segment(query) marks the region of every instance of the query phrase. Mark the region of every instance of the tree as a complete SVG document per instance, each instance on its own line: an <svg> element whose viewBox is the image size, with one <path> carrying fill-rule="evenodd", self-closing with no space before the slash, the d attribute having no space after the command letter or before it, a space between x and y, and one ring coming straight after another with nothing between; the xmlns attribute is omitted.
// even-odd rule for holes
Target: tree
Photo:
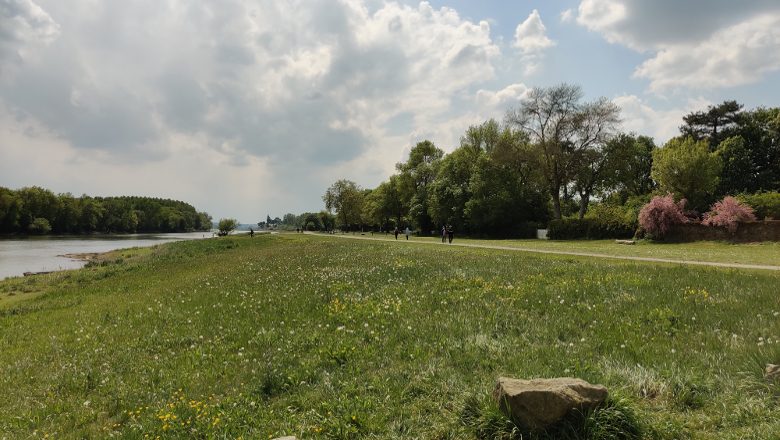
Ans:
<svg viewBox="0 0 780 440"><path fill-rule="evenodd" d="M577 176L582 177L583 173L581 168L588 164L583 161L582 155L592 156L591 152L597 153L614 134L619 123L619 108L604 97L593 102L581 103L583 93L579 86L562 84L548 88L534 88L522 102L518 109L512 110L507 114L507 121L528 133L533 145L539 150L540 169L544 175L553 204L555 218L561 218L561 196L565 196L568 186ZM586 192L589 185L580 184Z"/></svg>
<svg viewBox="0 0 780 440"><path fill-rule="evenodd" d="M429 214L432 222L438 225L451 225L457 230L462 231L466 230L465 206L471 197L469 185L476 165L476 160L484 154L481 150L476 150L470 145L460 147L444 157L440 162L435 180L431 183L429 193Z"/></svg>
<svg viewBox="0 0 780 440"><path fill-rule="evenodd" d="M52 229L49 222L46 218L40 218L40 217L33 220L28 227L28 231L32 234L45 234L49 233Z"/></svg>
<svg viewBox="0 0 780 440"><path fill-rule="evenodd" d="M231 232L236 229L238 223L236 219L230 218L223 218L219 220L218 227L219 230L218 235L223 236L227 236Z"/></svg>
<svg viewBox="0 0 780 440"><path fill-rule="evenodd" d="M330 213L326 211L321 211L317 214L325 231L331 231L335 228L336 220L334 216Z"/></svg>
<svg viewBox="0 0 780 440"><path fill-rule="evenodd" d="M689 136L697 140L708 140L710 147L714 150L717 148L721 141L732 135L739 123L743 106L735 101L726 101L716 106L709 106L706 111L693 112L683 117L685 125L681 126L680 130L683 136Z"/></svg>
<svg viewBox="0 0 780 440"><path fill-rule="evenodd" d="M363 195L362 190L355 182L344 179L340 179L328 188L323 196L326 208L329 212L336 211L336 215L343 229L348 230L351 225L360 223L361 219L363 204Z"/></svg>
<svg viewBox="0 0 780 440"><path fill-rule="evenodd" d="M19 220L22 208L22 202L18 195L15 191L0 186L0 232L5 233L17 232L19 228Z"/></svg>
<svg viewBox="0 0 780 440"><path fill-rule="evenodd" d="M471 150L475 157L482 152L490 153L497 145L499 141L501 133L499 125L493 118L478 126L473 125L469 127L463 137L461 137L460 144L461 148Z"/></svg>
<svg viewBox="0 0 780 440"><path fill-rule="evenodd" d="M701 211L707 207L714 197L714 192L718 184L722 166L720 158L715 153L710 153L707 141L696 141L690 137L674 138L667 142L663 148L655 150L653 154L652 177L658 184L661 191L673 193L678 199L685 197L694 209Z"/></svg>
<svg viewBox="0 0 780 440"><path fill-rule="evenodd" d="M620 134L607 143L605 152L609 159L609 163L606 171L605 182L608 191L618 191L620 203L624 203L628 198L648 194L654 189L655 184L652 179L651 174L653 159L653 152L656 148L652 138L645 136L639 136L632 134Z"/></svg>
<svg viewBox="0 0 780 440"><path fill-rule="evenodd" d="M522 223L529 222L546 222L548 218L548 206L542 192L536 191L534 187L524 183L521 175L515 167L493 160L489 154L478 157L469 185L470 198L465 204L464 214L471 230L488 235L514 235Z"/></svg>
<svg viewBox="0 0 780 440"><path fill-rule="evenodd" d="M754 187L755 181L754 171L749 151L746 147L745 139L740 136L733 136L722 141L715 152L722 162L723 168L720 176L720 180L716 192L719 195L730 194L737 194L743 192L747 192Z"/></svg>
<svg viewBox="0 0 780 440"><path fill-rule="evenodd" d="M318 231L323 229L322 222L320 216L316 213L310 213L305 213L300 216L301 220L301 225L304 230L311 230Z"/></svg>
<svg viewBox="0 0 780 440"><path fill-rule="evenodd" d="M438 148L431 142L426 140L418 143L411 149L408 161L397 164L397 168L400 172L399 180L402 198L408 208L409 215L413 220L416 227L424 233L431 231L434 226L428 210L429 198L428 190L430 185L435 179L438 162L443 157L443 151Z"/></svg>

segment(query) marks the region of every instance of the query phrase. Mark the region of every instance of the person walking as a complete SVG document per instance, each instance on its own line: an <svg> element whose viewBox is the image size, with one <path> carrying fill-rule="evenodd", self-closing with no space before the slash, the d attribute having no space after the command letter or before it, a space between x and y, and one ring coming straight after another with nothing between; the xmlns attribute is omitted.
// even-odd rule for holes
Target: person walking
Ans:
<svg viewBox="0 0 780 440"><path fill-rule="evenodd" d="M404 231L406 239L407 241L409 238L409 236L411 232L408 226L407 226Z"/></svg>
<svg viewBox="0 0 780 440"><path fill-rule="evenodd" d="M399 231L398 227L395 227L394 231L394 235L396 240L398 239Z"/></svg>
<svg viewBox="0 0 780 440"><path fill-rule="evenodd" d="M451 225L447 229L447 233L449 244L451 244L453 240L454 236L454 231Z"/></svg>
<svg viewBox="0 0 780 440"><path fill-rule="evenodd" d="M442 226L441 235L441 242L444 243L446 242L447 232L446 226L444 225Z"/></svg>
<svg viewBox="0 0 780 440"><path fill-rule="evenodd" d="M250 234L249 232L250 237L253 237L254 236L254 232L252 228L250 228Z"/></svg>

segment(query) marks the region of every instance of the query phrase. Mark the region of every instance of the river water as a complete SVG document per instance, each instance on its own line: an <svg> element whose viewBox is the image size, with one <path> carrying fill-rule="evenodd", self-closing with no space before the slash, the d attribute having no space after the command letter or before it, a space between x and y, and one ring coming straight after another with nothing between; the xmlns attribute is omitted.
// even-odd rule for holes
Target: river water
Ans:
<svg viewBox="0 0 780 440"><path fill-rule="evenodd" d="M50 236L0 239L0 279L16 276L21 276L25 272L38 272L80 268L87 262L76 260L61 256L65 254L100 252L105 252L117 249L125 248L150 246L166 242L207 238L212 237L212 232L194 232L190 233L133 234L123 235L67 236Z"/></svg>

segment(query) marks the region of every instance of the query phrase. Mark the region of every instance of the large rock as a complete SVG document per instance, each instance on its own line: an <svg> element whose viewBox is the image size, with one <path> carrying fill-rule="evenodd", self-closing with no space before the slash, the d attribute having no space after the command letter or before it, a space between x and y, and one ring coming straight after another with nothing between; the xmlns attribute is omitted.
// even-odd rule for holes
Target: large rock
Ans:
<svg viewBox="0 0 780 440"><path fill-rule="evenodd" d="M500 377L493 395L503 413L525 427L532 430L545 428L559 421L573 410L586 411L594 408L601 404L609 396L606 388L600 385L594 385L578 378L560 378L524 380Z"/></svg>

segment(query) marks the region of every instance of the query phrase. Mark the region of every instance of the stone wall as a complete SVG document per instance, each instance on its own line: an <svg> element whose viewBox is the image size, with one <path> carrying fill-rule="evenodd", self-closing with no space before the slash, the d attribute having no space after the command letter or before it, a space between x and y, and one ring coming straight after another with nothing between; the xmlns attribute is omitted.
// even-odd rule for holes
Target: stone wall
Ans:
<svg viewBox="0 0 780 440"><path fill-rule="evenodd" d="M697 223L693 223L674 226L671 231L667 234L665 241L676 242L684 242L706 240L717 240L741 242L780 241L780 220L769 220L756 222L740 223L734 235L724 228L705 226Z"/></svg>

